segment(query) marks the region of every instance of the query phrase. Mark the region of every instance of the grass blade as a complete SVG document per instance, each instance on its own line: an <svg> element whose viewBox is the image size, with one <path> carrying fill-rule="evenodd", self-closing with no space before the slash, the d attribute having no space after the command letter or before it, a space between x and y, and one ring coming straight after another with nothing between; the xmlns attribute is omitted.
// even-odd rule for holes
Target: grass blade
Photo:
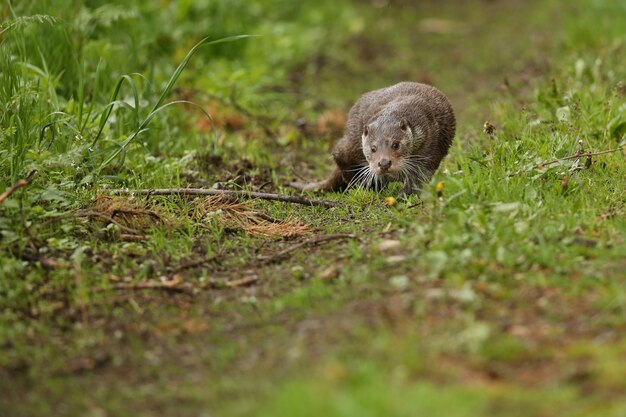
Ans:
<svg viewBox="0 0 626 417"><path fill-rule="evenodd" d="M135 132L131 135L122 143L121 148L116 151L101 164L100 169L104 167L117 157L121 151L141 133L145 130L150 121L162 110L172 104L180 103L184 101L171 102L163 106L163 103L192 57L200 47L205 46L234 41L252 37L256 35L238 35L210 41L209 37L205 37L195 45L190 50L171 76L164 90L150 112L138 127ZM100 131L94 142L98 139L110 114L112 110L111 103L108 107L107 119L101 119ZM119 81L111 101L116 99L122 80Z"/></svg>

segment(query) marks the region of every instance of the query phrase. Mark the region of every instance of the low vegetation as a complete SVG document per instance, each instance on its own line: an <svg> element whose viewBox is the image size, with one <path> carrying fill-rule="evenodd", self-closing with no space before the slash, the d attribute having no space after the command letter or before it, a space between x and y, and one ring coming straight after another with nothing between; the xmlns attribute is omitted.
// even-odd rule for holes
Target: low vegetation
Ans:
<svg viewBox="0 0 626 417"><path fill-rule="evenodd" d="M12 416L54 415L381 416L623 416L626 412L626 159L626 7L610 0L457 2L263 0L194 2L101 2L40 0L0 5L4 23L0 27L0 171L0 199L0 410ZM384 198L398 194L400 183L378 193L361 189L308 197L338 202L333 208L226 196L140 195L132 190L220 186L229 189L297 196L286 182L321 178L331 169L330 148L342 130L346 111L362 92L406 79L432 83L449 95L460 121L454 148L422 195L395 204Z"/></svg>

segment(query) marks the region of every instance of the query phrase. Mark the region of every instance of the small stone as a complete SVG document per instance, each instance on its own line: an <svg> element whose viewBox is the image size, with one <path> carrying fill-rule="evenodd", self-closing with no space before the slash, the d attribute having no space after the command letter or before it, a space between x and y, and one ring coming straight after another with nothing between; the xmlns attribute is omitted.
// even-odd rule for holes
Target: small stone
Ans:
<svg viewBox="0 0 626 417"><path fill-rule="evenodd" d="M440 299L445 297L445 292L443 289L439 288L432 288L424 291L424 294L427 299Z"/></svg>
<svg viewBox="0 0 626 417"><path fill-rule="evenodd" d="M330 281L335 279L339 276L339 272L337 268L333 266L332 266L325 269L320 273L319 278L322 280L326 281Z"/></svg>
<svg viewBox="0 0 626 417"><path fill-rule="evenodd" d="M389 256L386 260L387 263L390 264L395 264L400 263L406 260L406 256L400 255L392 255L394 256Z"/></svg>
<svg viewBox="0 0 626 417"><path fill-rule="evenodd" d="M299 278L303 277L304 273L304 267L300 265L296 265L291 268L291 272L294 277Z"/></svg>
<svg viewBox="0 0 626 417"><path fill-rule="evenodd" d="M461 302L468 303L472 302L476 300L477 296L473 289L467 284L462 287L457 289L453 289L449 291L450 297L456 300Z"/></svg>
<svg viewBox="0 0 626 417"><path fill-rule="evenodd" d="M256 297L252 295L250 296L242 296L239 300L240 302L253 305L258 303L258 301Z"/></svg>
<svg viewBox="0 0 626 417"><path fill-rule="evenodd" d="M379 243L378 248L381 252L384 252L393 250L399 248L401 244L401 242L397 240L383 240L383 241Z"/></svg>
<svg viewBox="0 0 626 417"><path fill-rule="evenodd" d="M509 331L511 335L522 338L525 338L531 335L530 329L528 327L521 325L512 325Z"/></svg>
<svg viewBox="0 0 626 417"><path fill-rule="evenodd" d="M392 286L397 289L405 289L408 287L409 283L409 278L405 275L399 275L397 276L391 277L389 281L391 285Z"/></svg>

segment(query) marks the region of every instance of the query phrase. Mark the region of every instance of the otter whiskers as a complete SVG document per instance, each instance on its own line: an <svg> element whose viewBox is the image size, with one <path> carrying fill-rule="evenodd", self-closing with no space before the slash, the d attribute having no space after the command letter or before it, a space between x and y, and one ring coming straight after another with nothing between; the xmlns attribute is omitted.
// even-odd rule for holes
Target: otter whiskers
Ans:
<svg viewBox="0 0 626 417"><path fill-rule="evenodd" d="M363 184L366 178L368 178L369 174L371 170L368 164L363 166L349 171L356 171L356 173L345 188L345 192L346 192L353 187L358 184Z"/></svg>
<svg viewBox="0 0 626 417"><path fill-rule="evenodd" d="M429 177L426 174L422 168L421 163L427 162L430 158L417 155L412 156L403 158L402 169L404 176L407 181L412 177L416 177L419 182L426 183L429 181Z"/></svg>

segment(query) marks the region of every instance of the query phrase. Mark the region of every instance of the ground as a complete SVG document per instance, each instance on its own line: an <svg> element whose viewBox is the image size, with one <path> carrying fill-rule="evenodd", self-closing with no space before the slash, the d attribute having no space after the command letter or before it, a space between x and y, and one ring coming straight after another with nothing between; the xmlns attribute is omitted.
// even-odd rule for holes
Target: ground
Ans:
<svg viewBox="0 0 626 417"><path fill-rule="evenodd" d="M132 8L77 1L68 9L53 1L2 7L0 94L5 113L0 119L1 191L36 169L37 175L0 205L0 415L388 416L621 416L626 414L626 182L626 78L626 8L611 1L432 1L304 1L292 4L272 0L163 4L145 1ZM295 195L285 184L292 180L318 180L331 170L330 148L341 132L348 108L363 92L404 80L433 83L449 96L458 117L458 132L451 152L421 196L390 206L383 199L398 194L399 183L379 193L361 189L306 197L338 201L333 209L280 202L175 196L118 196L111 189L214 186ZM260 35L202 47L192 56L187 54L211 27L210 40L241 34ZM190 58L182 73L175 67Z"/></svg>

